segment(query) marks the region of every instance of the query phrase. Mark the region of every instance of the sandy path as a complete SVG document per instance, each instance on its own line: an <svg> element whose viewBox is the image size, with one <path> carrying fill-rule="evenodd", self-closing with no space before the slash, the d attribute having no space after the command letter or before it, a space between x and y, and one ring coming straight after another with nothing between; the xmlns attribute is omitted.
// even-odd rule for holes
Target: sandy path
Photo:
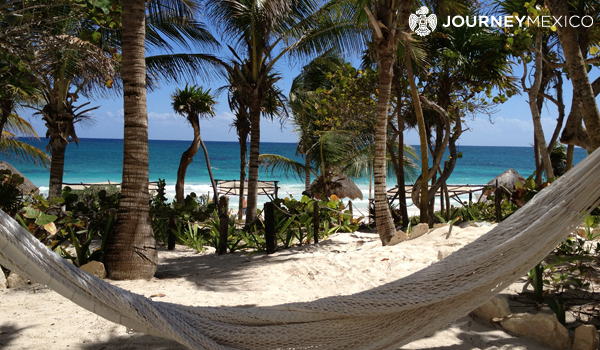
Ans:
<svg viewBox="0 0 600 350"><path fill-rule="evenodd" d="M148 297L160 293L165 295L161 301L200 306L238 306L273 305L296 301L309 301L328 296L356 293L398 279L436 262L439 250L456 250L488 231L490 227L461 229L454 227L452 237L446 239L447 228L441 228L419 238L391 247L382 247L376 235L367 233L337 234L319 244L288 249L269 256L262 254L248 255L242 252L218 256L208 253L200 254L179 245L175 251L159 251L160 264L154 278L148 281L109 281L113 284ZM32 285L21 289L0 291L0 349L12 350L21 349L185 349L177 343L143 334L129 334L124 327L109 322L81 308L42 285ZM544 349L545 347L524 339L514 337L493 326L480 323L467 316L431 336L407 345L401 349L434 349L455 350L478 349Z"/></svg>

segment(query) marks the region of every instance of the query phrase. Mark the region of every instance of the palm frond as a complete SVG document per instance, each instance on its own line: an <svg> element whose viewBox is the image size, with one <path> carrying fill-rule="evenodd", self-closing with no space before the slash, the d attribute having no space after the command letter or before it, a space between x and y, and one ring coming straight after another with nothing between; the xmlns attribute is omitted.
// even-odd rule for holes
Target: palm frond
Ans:
<svg viewBox="0 0 600 350"><path fill-rule="evenodd" d="M168 12L166 13L153 13L148 15L146 21L146 43L149 51L155 49L173 51L173 47L171 42L186 50L190 50L193 48L197 50L206 51L216 50L219 46L218 42L203 23L194 20L190 17L180 17L176 13Z"/></svg>
<svg viewBox="0 0 600 350"><path fill-rule="evenodd" d="M303 179L306 171L310 171L313 175L317 176L317 175L312 167L306 167L305 165L290 159L286 157L274 154L261 154L259 157L259 165L265 168L265 171L269 171L270 168L272 174L276 172L283 174L287 177L294 176L300 179Z"/></svg>
<svg viewBox="0 0 600 350"><path fill-rule="evenodd" d="M16 114L12 113L7 120L5 127L5 131L22 136L27 137L33 137L39 139L39 137L33 127L28 121Z"/></svg>
<svg viewBox="0 0 600 350"><path fill-rule="evenodd" d="M146 57L147 81L149 89L154 89L158 87L156 80L159 79L168 84L174 83L178 84L190 81L195 83L197 78L207 81L214 77L222 68L222 61L215 56L210 54L172 54L168 55L159 55Z"/></svg>
<svg viewBox="0 0 600 350"><path fill-rule="evenodd" d="M29 162L39 166L47 167L50 163L50 156L41 150L24 142L18 140L11 137L7 137L4 133L0 139L0 152L10 159L15 159L21 163L25 162Z"/></svg>

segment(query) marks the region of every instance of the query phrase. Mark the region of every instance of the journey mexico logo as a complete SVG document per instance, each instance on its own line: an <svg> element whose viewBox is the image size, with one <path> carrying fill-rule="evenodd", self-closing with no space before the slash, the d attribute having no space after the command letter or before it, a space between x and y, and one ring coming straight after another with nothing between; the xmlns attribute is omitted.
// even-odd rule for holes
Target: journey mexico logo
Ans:
<svg viewBox="0 0 600 350"><path fill-rule="evenodd" d="M515 14L503 16L489 16L485 15L471 16L447 16L447 20L442 23L442 27L461 27L466 25L468 27L487 27L508 28L516 26L522 27L531 26L535 26L547 28L553 28L570 26L575 28L580 27L591 27L594 23L594 18L588 15L584 16L559 16L557 17L548 15L538 16L519 16ZM431 11L425 6L421 6L415 14L411 14L409 18L409 28L416 34L422 37L427 36L437 28L438 17L434 14L427 14Z"/></svg>

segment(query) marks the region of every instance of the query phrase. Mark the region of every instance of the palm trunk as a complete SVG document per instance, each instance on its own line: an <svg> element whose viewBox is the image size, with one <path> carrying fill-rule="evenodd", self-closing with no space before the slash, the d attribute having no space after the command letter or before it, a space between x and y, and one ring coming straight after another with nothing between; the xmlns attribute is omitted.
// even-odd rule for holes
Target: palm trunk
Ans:
<svg viewBox="0 0 600 350"><path fill-rule="evenodd" d="M310 157L310 151L307 151L304 156L305 158L305 165L307 169L306 168L305 171L305 191L308 191L310 187L311 183L311 174L309 170L308 169L309 168L311 164Z"/></svg>
<svg viewBox="0 0 600 350"><path fill-rule="evenodd" d="M258 97L254 97L250 103L251 134L250 149L248 183L248 194L247 205L246 224L250 223L256 219L257 207L258 183L258 176L260 145L260 126L261 106L261 102Z"/></svg>
<svg viewBox="0 0 600 350"><path fill-rule="evenodd" d="M62 188L64 169L64 159L66 148L68 142L62 139L51 140L52 145L51 150L51 157L50 173L49 190L48 197L50 198L61 197L62 193Z"/></svg>
<svg viewBox="0 0 600 350"><path fill-rule="evenodd" d="M558 26L558 34L568 67L573 86L573 96L579 96L581 103L583 120L589 137L590 143L588 151L593 151L600 146L600 112L596 103L593 89L587 71L587 65L582 54L578 40L576 29L570 26ZM547 0L546 3L555 17L567 18L569 15L568 3L562 0Z"/></svg>
<svg viewBox="0 0 600 350"><path fill-rule="evenodd" d="M104 263L110 279L149 279L155 274L158 259L149 210L148 179L149 175L148 132L148 122L146 104L145 28L145 2L141 0L132 0L122 2L122 48L124 111L124 146L122 190L115 232L109 239Z"/></svg>
<svg viewBox="0 0 600 350"><path fill-rule="evenodd" d="M2 101L1 109L0 122L0 138L2 137L2 133L5 125L6 124L11 113L14 107L14 100L10 99L5 99L7 100Z"/></svg>
<svg viewBox="0 0 600 350"><path fill-rule="evenodd" d="M238 212L238 219L242 220L243 216L243 212L244 194L246 174L247 144L247 132L242 137L241 133L239 138L240 150L240 188Z"/></svg>
<svg viewBox="0 0 600 350"><path fill-rule="evenodd" d="M214 201L218 206L218 210L219 214L221 214L225 212L226 208L221 207L219 204L219 200L216 183L213 175L210 163L208 152L206 147L200 136L199 137L199 142L201 147L202 147L206 162L208 172L211 183L213 189Z"/></svg>
<svg viewBox="0 0 600 350"><path fill-rule="evenodd" d="M190 146L182 155L177 173L176 190L176 199L177 203L183 206L185 203L185 195L184 190L185 182L185 178L188 165L193 162L193 158L199 150L200 144L200 130L198 116L191 116L190 121L194 131L194 135L193 140Z"/></svg>
<svg viewBox="0 0 600 350"><path fill-rule="evenodd" d="M378 50L378 57L377 62L379 73L379 78L378 87L379 91L377 109L377 116L375 132L375 148L373 172L374 180L375 218L377 230L383 245L387 245L392 237L396 234L396 230L387 199L386 173L387 137L388 111L391 92L391 86L393 73L392 69L394 64L395 44L394 42L378 44L378 48L384 46L385 50ZM395 38L389 38L388 40L395 40Z"/></svg>

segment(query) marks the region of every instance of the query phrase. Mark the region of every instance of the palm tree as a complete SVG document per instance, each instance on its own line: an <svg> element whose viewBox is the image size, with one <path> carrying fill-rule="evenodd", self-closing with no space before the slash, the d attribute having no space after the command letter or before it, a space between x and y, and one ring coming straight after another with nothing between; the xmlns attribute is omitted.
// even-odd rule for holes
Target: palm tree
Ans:
<svg viewBox="0 0 600 350"><path fill-rule="evenodd" d="M35 68L38 84L43 96L43 108L32 106L46 123L47 130L46 137L50 139L46 150L51 152L52 157L50 169L49 197L60 197L62 192L62 182L64 170L64 157L67 144L73 142L79 142L75 129L75 125L80 122L86 123L90 121L90 117L87 113L99 107L86 108L89 102L76 106L80 94L89 98L91 94L106 93L106 77L115 77L117 61L94 44L78 38L78 23L73 23L60 31L69 34L62 34L48 39L48 47L44 48L43 53L50 57L49 63Z"/></svg>
<svg viewBox="0 0 600 350"><path fill-rule="evenodd" d="M16 136L33 137L39 139L38 135L30 124L16 113L19 108L26 104L36 103L40 97L39 92L34 84L34 77L32 73L17 57L6 54L0 54L0 71L4 72L0 76L0 152L10 157L31 162L37 165L42 165L47 166L50 161L49 156L41 150L18 140Z"/></svg>
<svg viewBox="0 0 600 350"><path fill-rule="evenodd" d="M316 138L317 142L312 145L311 151L306 156L310 156L309 163L303 164L279 155L269 154L263 154L259 157L261 165L272 172L279 171L287 175L292 175L302 178L307 171L316 178L317 184L315 195L324 199L335 193L336 185L334 178L344 175L353 178L363 178L373 168L373 153L372 136L370 132L364 133L357 133L353 131L341 130L330 130L319 133ZM412 177L416 176L418 167L414 161L417 157L412 148L405 145L404 150L413 157L404 157L403 163L406 172ZM392 171L392 162L386 157L386 170Z"/></svg>
<svg viewBox="0 0 600 350"><path fill-rule="evenodd" d="M194 131L194 137L191 145L182 155L177 173L176 192L176 201L181 205L185 205L184 190L185 176L188 165L192 162L194 157L201 146L205 156L207 167L214 193L214 200L216 204L218 200L217 188L211 168L208 153L205 145L201 137L199 117L208 119L215 116L212 107L217 103L210 94L210 90L205 91L200 87L186 85L184 90L177 89L172 96L172 104L174 111L184 117L191 125Z"/></svg>
<svg viewBox="0 0 600 350"><path fill-rule="evenodd" d="M146 102L145 34L145 23L146 5L143 0L132 0L122 2L123 17L122 22L122 48L124 111L124 148L122 186L119 212L115 230L107 245L107 250L104 262L109 277L113 279L149 279L155 275L158 259L148 203L149 198L148 185L149 180L148 125Z"/></svg>
<svg viewBox="0 0 600 350"><path fill-rule="evenodd" d="M327 15L331 9L328 5L320 7L321 2L316 0L268 0L264 1L250 0L207 0L207 7L213 16L213 20L224 36L235 43L229 48L236 61L227 70L235 72L239 81L239 88L247 98L251 127L247 210L246 223L252 222L256 217L260 137L260 120L263 104L271 88L279 79L273 72L280 59L291 54L304 55L314 52L322 52L341 43L331 33L349 32L351 27L338 25L335 20L345 14ZM319 27L318 32L314 27Z"/></svg>
<svg viewBox="0 0 600 350"><path fill-rule="evenodd" d="M304 66L300 74L294 80L290 92L289 105L292 111L293 121L297 128L299 139L296 154L302 154L305 160L305 166L310 167L310 150L315 141L315 131L312 127L317 116L316 108L314 108L315 102L312 98L319 88L329 89L332 85L332 80L328 77L343 67L344 61L337 52L327 52L312 60L308 65ZM311 183L311 172L307 170L305 173L305 190L308 190Z"/></svg>
<svg viewBox="0 0 600 350"><path fill-rule="evenodd" d="M416 2L412 0L387 0L375 2L362 1L363 14L358 19L362 22L368 22L372 30L372 46L375 52L375 58L379 74L379 91L377 121L375 140L375 164L374 168L375 184L375 213L378 232L384 246L396 232L393 223L386 197L385 168L386 146L386 134L389 98L390 98L394 64L399 40L402 40L404 51L404 61L418 123L421 147L421 158L422 164L428 164L426 129L418 91L411 61L415 56L412 46L413 39L409 29L409 18L411 14L412 7ZM468 0L449 0L445 1L421 1L436 14L449 14L464 11L472 1ZM421 181L421 218L422 222L428 222L428 208L426 200L428 193L428 181ZM422 178L429 178L427 166L422 166Z"/></svg>

